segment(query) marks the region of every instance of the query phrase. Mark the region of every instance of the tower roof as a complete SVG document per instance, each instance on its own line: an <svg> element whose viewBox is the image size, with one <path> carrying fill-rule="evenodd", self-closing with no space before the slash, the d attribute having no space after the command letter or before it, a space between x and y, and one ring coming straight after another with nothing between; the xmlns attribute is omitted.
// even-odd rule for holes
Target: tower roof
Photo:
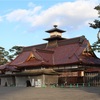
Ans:
<svg viewBox="0 0 100 100"><path fill-rule="evenodd" d="M52 40L63 40L67 38L63 38L59 36L55 36L57 37L53 37L42 39L45 40L49 41Z"/></svg>
<svg viewBox="0 0 100 100"><path fill-rule="evenodd" d="M49 33L53 32L57 31L55 32L61 32L59 33L67 32L63 30L57 28L57 25L54 25L54 28L46 31L45 32Z"/></svg>

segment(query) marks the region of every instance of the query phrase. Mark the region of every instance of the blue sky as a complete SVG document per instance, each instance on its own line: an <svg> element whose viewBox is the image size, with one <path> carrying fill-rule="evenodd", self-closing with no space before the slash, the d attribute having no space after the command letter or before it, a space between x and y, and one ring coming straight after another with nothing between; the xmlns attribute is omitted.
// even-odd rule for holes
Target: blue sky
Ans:
<svg viewBox="0 0 100 100"><path fill-rule="evenodd" d="M0 0L0 42L0 46L5 48L7 50L16 45L21 46L29 46L43 43L47 42L42 39L49 37L49 34L44 31L51 29L52 29L53 25L56 24L59 26L57 27L66 31L67 32L63 34L63 37L67 38L71 38L80 36L85 35L85 37L90 41L90 45L91 44L97 40L97 37L96 37L98 30L95 30L89 27L89 22L93 22L97 17L98 16L97 11L94 10L94 7L99 4L99 0ZM100 57L100 54L97 54L98 57Z"/></svg>

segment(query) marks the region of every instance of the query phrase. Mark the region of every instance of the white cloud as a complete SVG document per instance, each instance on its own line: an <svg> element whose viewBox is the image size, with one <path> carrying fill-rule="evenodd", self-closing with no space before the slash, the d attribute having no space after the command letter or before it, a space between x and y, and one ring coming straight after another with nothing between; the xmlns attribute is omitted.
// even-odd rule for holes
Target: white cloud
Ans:
<svg viewBox="0 0 100 100"><path fill-rule="evenodd" d="M96 0L91 1L93 0L88 0L84 1L82 0L78 0L74 2L65 2L57 4L45 10L40 9L43 7L39 6L36 6L32 3L30 2L28 6L33 7L30 9L18 9L9 13L6 15L6 19L12 22L13 21L23 22L31 25L31 27L38 27L43 26L41 27L56 24L61 25L59 26L64 26L69 27L73 29L77 28L84 25L90 21L98 16L96 10L95 12L94 7L98 4L94 1Z"/></svg>
<svg viewBox="0 0 100 100"><path fill-rule="evenodd" d="M1 16L0 17L0 22L3 20Z"/></svg>
<svg viewBox="0 0 100 100"><path fill-rule="evenodd" d="M12 21L19 21L23 20L23 19L28 13L28 11L23 9L20 9L16 10L6 15L7 19L7 20Z"/></svg>
<svg viewBox="0 0 100 100"><path fill-rule="evenodd" d="M6 19L9 21L21 21L26 22L24 21L29 22L30 22L34 19L31 18L42 8L40 7L36 7L33 9L28 9L30 10L22 9L18 9L6 15Z"/></svg>

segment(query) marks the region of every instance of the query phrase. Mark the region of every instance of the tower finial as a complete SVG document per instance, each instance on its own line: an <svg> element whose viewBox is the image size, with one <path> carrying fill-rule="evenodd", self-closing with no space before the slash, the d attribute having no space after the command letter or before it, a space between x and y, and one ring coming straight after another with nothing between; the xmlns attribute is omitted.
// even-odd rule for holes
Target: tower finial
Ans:
<svg viewBox="0 0 100 100"><path fill-rule="evenodd" d="M59 26L55 25L53 26L56 28Z"/></svg>

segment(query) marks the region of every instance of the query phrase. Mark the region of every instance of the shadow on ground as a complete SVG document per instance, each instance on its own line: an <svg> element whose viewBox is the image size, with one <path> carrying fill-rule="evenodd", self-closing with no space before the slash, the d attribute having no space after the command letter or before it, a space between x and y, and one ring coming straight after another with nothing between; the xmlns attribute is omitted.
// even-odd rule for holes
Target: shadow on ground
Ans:
<svg viewBox="0 0 100 100"><path fill-rule="evenodd" d="M100 97L100 87L80 87L82 88L77 88L79 89L90 93L94 93L99 95Z"/></svg>

